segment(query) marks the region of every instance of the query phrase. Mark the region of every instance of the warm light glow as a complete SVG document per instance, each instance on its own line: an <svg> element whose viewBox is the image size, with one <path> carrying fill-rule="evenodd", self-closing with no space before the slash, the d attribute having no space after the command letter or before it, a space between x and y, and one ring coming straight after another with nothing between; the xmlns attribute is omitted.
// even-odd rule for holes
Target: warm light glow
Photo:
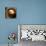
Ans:
<svg viewBox="0 0 46 46"><path fill-rule="evenodd" d="M14 14L15 13L14 10L9 10L10 15L11 14Z"/></svg>
<svg viewBox="0 0 46 46"><path fill-rule="evenodd" d="M7 18L16 18L16 8L6 8L6 13L5 11L6 17Z"/></svg>

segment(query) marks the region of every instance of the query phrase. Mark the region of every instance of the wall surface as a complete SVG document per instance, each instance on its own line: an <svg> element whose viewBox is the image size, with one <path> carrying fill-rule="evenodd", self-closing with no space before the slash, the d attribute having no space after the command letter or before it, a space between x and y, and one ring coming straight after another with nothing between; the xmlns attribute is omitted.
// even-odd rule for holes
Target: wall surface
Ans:
<svg viewBox="0 0 46 46"><path fill-rule="evenodd" d="M22 14L20 18L20 24L46 24L46 0L23 0L22 2L21 0L22 7L21 5L22 9Z"/></svg>
<svg viewBox="0 0 46 46"><path fill-rule="evenodd" d="M14 2L13 0L0 0L0 44L7 44L8 43L8 40L7 37L8 37L9 32L16 32L17 35L17 32L18 32L18 28L17 27L18 24L46 24L46 0L15 0ZM17 18L16 19L5 19L5 7L15 7L17 9ZM16 39L17 40L17 39ZM16 41L17 42L17 41Z"/></svg>

